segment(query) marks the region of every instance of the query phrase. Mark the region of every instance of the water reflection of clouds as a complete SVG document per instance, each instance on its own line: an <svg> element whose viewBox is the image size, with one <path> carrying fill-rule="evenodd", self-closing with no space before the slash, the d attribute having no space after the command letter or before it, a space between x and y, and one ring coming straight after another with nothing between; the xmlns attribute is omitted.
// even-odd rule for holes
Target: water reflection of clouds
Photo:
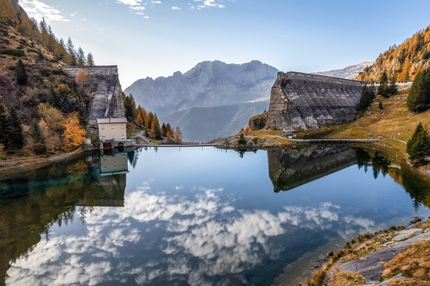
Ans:
<svg viewBox="0 0 430 286"><path fill-rule="evenodd" d="M237 209L233 204L236 198L230 195L222 197L223 189L195 188L191 197L177 194L152 193L149 183L134 192L127 194L124 208L95 208L86 218L86 236L77 236L53 235L49 241L41 241L27 259L19 259L8 271L8 284L43 285L54 285L77 284L94 285L104 281L126 281L131 276L139 285L157 281L186 281L191 285L212 285L215 277L221 284L236 281L246 281L241 273L257 265L267 258L276 259L288 245L275 245L271 238L280 235L287 235L292 226L311 231L327 230L337 224L338 233L343 236L349 236L357 231L371 231L375 226L372 221L343 214L340 207L329 203L324 203L317 206L286 206L278 212L270 212L266 210L253 210Z"/></svg>

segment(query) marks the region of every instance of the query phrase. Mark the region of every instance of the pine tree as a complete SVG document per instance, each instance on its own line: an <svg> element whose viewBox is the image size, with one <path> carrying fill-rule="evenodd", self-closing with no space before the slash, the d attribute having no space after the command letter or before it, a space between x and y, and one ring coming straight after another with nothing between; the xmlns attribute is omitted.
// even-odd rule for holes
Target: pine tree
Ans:
<svg viewBox="0 0 430 286"><path fill-rule="evenodd" d="M160 125L159 124L158 119L155 115L154 117L154 121L153 119L151 129L154 135L155 140L156 139L160 139L162 138L161 135Z"/></svg>
<svg viewBox="0 0 430 286"><path fill-rule="evenodd" d="M26 85L27 83L27 75L25 67L21 59L19 59L16 65L15 72L16 78L18 85Z"/></svg>
<svg viewBox="0 0 430 286"><path fill-rule="evenodd" d="M76 66L77 64L77 60L74 48L74 46L70 37L68 38L67 47L67 51L69 55L69 58L67 62L69 65Z"/></svg>
<svg viewBox="0 0 430 286"><path fill-rule="evenodd" d="M87 58L86 62L88 66L93 66L95 65L93 56L91 52L87 54Z"/></svg>
<svg viewBox="0 0 430 286"><path fill-rule="evenodd" d="M385 97L389 97L388 90L388 77L386 71L384 71L381 76L377 93L382 96Z"/></svg>
<svg viewBox="0 0 430 286"><path fill-rule="evenodd" d="M359 103L358 110L361 111L365 110L368 108L375 97L375 92L374 94L373 88L371 89L368 88L366 84L363 88Z"/></svg>
<svg viewBox="0 0 430 286"><path fill-rule="evenodd" d="M422 126L421 121L416 128L414 133L407 143L407 153L409 154L411 162L415 165L421 165L425 163L425 157L430 155L430 139L427 130Z"/></svg>
<svg viewBox="0 0 430 286"><path fill-rule="evenodd" d="M389 96L391 96L397 94L398 90L396 83L395 77L393 75L390 80L390 84L388 86L388 92Z"/></svg>
<svg viewBox="0 0 430 286"><path fill-rule="evenodd" d="M428 134L426 130L425 131L420 133L417 138L417 139L412 145L410 149L412 151L408 154L410 155L410 159L413 163L415 165L421 165L425 164L425 157L429 155L429 146L430 142Z"/></svg>
<svg viewBox="0 0 430 286"><path fill-rule="evenodd" d="M409 91L407 102L407 107L412 111L419 112L425 110L430 100L430 69L427 69L420 72L415 78Z"/></svg>
<svg viewBox="0 0 430 286"><path fill-rule="evenodd" d="M131 93L129 96L125 96L123 93L124 107L126 112L126 116L129 122L134 122L136 118L136 104L134 100L133 96Z"/></svg>
<svg viewBox="0 0 430 286"><path fill-rule="evenodd" d="M52 106L58 108L59 106L58 101L58 97L55 91L53 86L51 84L47 99L47 102Z"/></svg>
<svg viewBox="0 0 430 286"><path fill-rule="evenodd" d="M417 139L420 133L422 133L424 130L424 128L421 122L420 121L416 128L412 136L408 141L407 144L407 148L406 150L408 154L411 152L412 146L415 141L417 141Z"/></svg>
<svg viewBox="0 0 430 286"><path fill-rule="evenodd" d="M8 135L8 139L5 145L6 149L20 149L23 147L25 140L23 135L23 131L20 119L19 118L15 109L16 108L12 108L10 111L9 122Z"/></svg>
<svg viewBox="0 0 430 286"><path fill-rule="evenodd" d="M38 120L34 120L31 126L30 133L31 136L33 140L33 144L32 148L34 153L38 155L42 154L46 154L47 149L46 144L45 137L37 121Z"/></svg>
<svg viewBox="0 0 430 286"><path fill-rule="evenodd" d="M77 57L77 62L78 66L82 67L86 65L86 60L84 52L82 48L80 47L78 48Z"/></svg>
<svg viewBox="0 0 430 286"><path fill-rule="evenodd" d="M165 137L167 132L167 128L165 124L164 125L164 121L161 127L161 135Z"/></svg>

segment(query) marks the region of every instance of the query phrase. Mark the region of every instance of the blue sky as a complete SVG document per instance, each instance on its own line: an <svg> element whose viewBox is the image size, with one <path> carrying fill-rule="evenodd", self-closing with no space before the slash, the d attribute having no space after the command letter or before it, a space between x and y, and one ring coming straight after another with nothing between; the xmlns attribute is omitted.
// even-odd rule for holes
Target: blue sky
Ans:
<svg viewBox="0 0 430 286"><path fill-rule="evenodd" d="M44 17L57 37L66 40L70 36L76 48L81 47L85 53L92 52L97 65L118 65L123 90L139 78L149 77L168 76L179 70L184 73L201 61L214 60L237 64L258 60L273 66L282 71L314 72L341 68L365 61L372 61L390 46L401 43L418 31L430 25L430 0L403 1L395 0L363 0L359 1L335 0L131 0L18 0L30 16L39 20Z"/></svg>

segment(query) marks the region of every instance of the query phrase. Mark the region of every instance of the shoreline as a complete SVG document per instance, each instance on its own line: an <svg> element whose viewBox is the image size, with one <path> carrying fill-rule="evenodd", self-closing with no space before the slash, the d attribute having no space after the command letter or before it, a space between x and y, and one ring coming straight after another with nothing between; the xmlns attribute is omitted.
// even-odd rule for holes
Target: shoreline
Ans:
<svg viewBox="0 0 430 286"><path fill-rule="evenodd" d="M408 265L397 266L393 269L390 270L390 260L402 259L406 256L410 256L409 250L415 248L414 252L423 247L423 244L430 240L430 217L423 220L416 218L406 226L393 226L378 231L373 234L362 234L353 239L349 242L347 241L345 246L335 253L332 253L331 257L312 273L297 285L324 285L328 286L335 285L387 285L391 282L405 281L419 283L414 285L421 285L420 282L425 282L418 276L416 278L412 272L402 271L402 267L408 267ZM417 274L417 268L420 257L411 257L406 264L413 265ZM391 275L387 275L387 268L391 271ZM413 285L411 284L394 284L397 285ZM383 273L385 276L381 281Z"/></svg>
<svg viewBox="0 0 430 286"><path fill-rule="evenodd" d="M27 171L32 169L36 169L44 167L54 163L62 161L84 153L83 147L76 150L68 153L66 153L45 157L24 157L10 160L0 161L0 174L3 175L17 171Z"/></svg>
<svg viewBox="0 0 430 286"><path fill-rule="evenodd" d="M222 141L208 143L186 144L137 144L132 147L135 148L147 147L158 148L172 148L213 147L221 149L229 149L234 150L243 149L256 150L254 149L268 150L276 148L296 148L296 145L333 144L364 144L368 146L379 146L379 149L385 149L387 146L382 145L380 140L370 139L338 139L334 138L320 139L290 139L284 138L291 144L285 144L285 142L277 142L275 145L273 141L252 145L229 144L227 147ZM18 157L14 159L0 161L0 174L7 174L16 171L24 171L41 168L86 152L81 146L80 148L74 151L46 157ZM430 177L430 169L413 168L424 177ZM402 157L406 156L400 152ZM99 150L99 149L90 151L90 152Z"/></svg>

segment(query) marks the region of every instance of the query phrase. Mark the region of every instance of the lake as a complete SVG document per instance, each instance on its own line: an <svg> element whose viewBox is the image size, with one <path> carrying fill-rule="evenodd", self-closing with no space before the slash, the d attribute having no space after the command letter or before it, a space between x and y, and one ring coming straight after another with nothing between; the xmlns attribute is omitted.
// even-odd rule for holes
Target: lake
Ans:
<svg viewBox="0 0 430 286"><path fill-rule="evenodd" d="M310 272L319 256L338 249L360 233L371 233L395 225L406 225L416 216L427 218L430 214L430 185L405 166L395 165L379 154L342 145L320 145L299 149L284 149L245 151L222 150L210 147L141 148L127 152L92 153L44 168L0 177L0 279L9 285L271 285L282 274L282 281L292 284Z"/></svg>

